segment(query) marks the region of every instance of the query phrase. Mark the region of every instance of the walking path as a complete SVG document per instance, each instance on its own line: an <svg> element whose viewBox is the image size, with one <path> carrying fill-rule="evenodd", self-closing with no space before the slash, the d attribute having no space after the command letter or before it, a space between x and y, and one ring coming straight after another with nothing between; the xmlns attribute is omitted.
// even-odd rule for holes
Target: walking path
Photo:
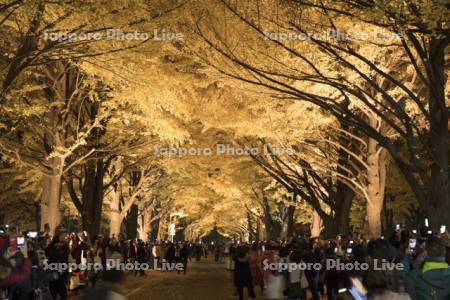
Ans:
<svg viewBox="0 0 450 300"><path fill-rule="evenodd" d="M212 300L223 300L238 299L238 297L233 297L232 272L225 270L225 264L218 264L211 261L207 261L195 262L194 260L188 263L188 271L186 275L177 273L176 271L147 271L145 276L135 276L131 274L127 274L125 281L121 286L121 290L128 300ZM256 287L257 300L262 300L261 291ZM69 298L72 300L80 299L77 295L72 294ZM311 299L309 294L308 299Z"/></svg>
<svg viewBox="0 0 450 300"><path fill-rule="evenodd" d="M123 291L129 300L137 299L162 300L213 300L230 299L233 292L232 281L232 273L225 270L225 265L207 261L196 262L192 261L188 266L188 271L186 275L182 274L179 275L175 272L150 271L143 277L135 277L131 275L127 276L126 281L123 286Z"/></svg>

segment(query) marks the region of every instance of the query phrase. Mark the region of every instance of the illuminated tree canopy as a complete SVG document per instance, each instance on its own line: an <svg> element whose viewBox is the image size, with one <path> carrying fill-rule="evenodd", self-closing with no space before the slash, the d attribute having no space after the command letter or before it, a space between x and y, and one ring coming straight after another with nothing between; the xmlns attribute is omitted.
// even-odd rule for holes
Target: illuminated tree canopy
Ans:
<svg viewBox="0 0 450 300"><path fill-rule="evenodd" d="M0 181L0 219L26 227L49 231L52 235L73 223L93 235L103 232L113 235L124 234L128 224L134 224L141 238L165 238L170 223L175 223L187 239L196 239L216 228L225 234L250 240L288 238L299 228L310 228L313 233L331 236L357 229L375 238L396 222L418 225L427 216L435 229L442 224L450 226L449 131L450 98L448 75L450 37L448 3L442 0L372 1L259 0L251 1L142 1L47 1L0 0Z"/></svg>

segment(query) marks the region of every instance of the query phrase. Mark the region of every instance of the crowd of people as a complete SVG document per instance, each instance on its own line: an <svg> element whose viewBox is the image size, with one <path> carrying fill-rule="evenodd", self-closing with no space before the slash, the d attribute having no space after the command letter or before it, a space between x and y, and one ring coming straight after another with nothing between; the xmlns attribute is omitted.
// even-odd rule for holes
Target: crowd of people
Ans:
<svg viewBox="0 0 450 300"><path fill-rule="evenodd" d="M89 239L87 232L81 232L54 236L51 240L46 234L32 238L26 235L19 236L6 233L0 234L0 300L67 299L69 290L78 294L85 299L110 299L113 294L118 300L122 297L119 291L119 286L123 279L126 272L132 273L136 276L146 276L145 269L141 268L128 269L112 268L108 267L108 260L112 260L127 263L145 264L150 268L160 270L164 264L179 264L180 268L165 268L164 271L175 271L179 274L186 274L189 261L194 259L198 261L208 257L209 253L213 253L217 262L223 261L223 244L206 244L190 242L183 242L173 243L169 241L163 241L145 242L139 239L126 239L122 237L105 238L102 234ZM76 265L80 268L70 268ZM59 266L55 270L52 266Z"/></svg>
<svg viewBox="0 0 450 300"><path fill-rule="evenodd" d="M177 264L183 267L178 269L168 268L164 270L186 275L189 261L209 260L218 263L226 263L227 270L232 271L234 288L232 297L243 299L246 291L249 299L255 299L257 294L268 300L344 299L393 300L441 300L450 299L450 239L447 232L436 234L406 230L397 228L392 236L369 241L356 232L349 236L339 235L333 239L295 237L287 241L262 241L248 243L239 241L219 242L179 242L161 241L145 242L141 240L113 236L109 238L100 235L89 238L85 232L66 234L50 238L45 235L31 237L0 234L0 300L67 299L69 291L76 293L83 299L125 299L119 288L127 272L135 276L146 276L144 269L108 269L108 260L144 264L154 269L167 264ZM98 265L102 268L73 269L57 269L47 268L52 265Z"/></svg>
<svg viewBox="0 0 450 300"><path fill-rule="evenodd" d="M244 290L248 291L248 299L254 299L259 291L264 299L277 300L333 299L406 300L441 300L450 299L450 240L447 232L435 236L430 232L417 233L417 230L410 231L397 228L391 237L368 241L357 232L348 237L340 235L333 239L309 238L294 238L290 241L241 243L235 243L230 246L228 268L234 272L234 297L244 300Z"/></svg>

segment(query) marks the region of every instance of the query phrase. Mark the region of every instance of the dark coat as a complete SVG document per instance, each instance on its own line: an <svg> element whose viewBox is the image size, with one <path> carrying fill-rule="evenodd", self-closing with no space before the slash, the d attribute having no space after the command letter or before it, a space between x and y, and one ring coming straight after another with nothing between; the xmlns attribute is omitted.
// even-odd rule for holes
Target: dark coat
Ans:
<svg viewBox="0 0 450 300"><path fill-rule="evenodd" d="M187 261L188 259L189 254L188 249L186 246L183 246L180 250L180 260L183 261Z"/></svg>
<svg viewBox="0 0 450 300"><path fill-rule="evenodd" d="M146 261L147 257L146 249L145 249L144 245L140 245L138 246L137 255L137 260L142 263Z"/></svg>
<svg viewBox="0 0 450 300"><path fill-rule="evenodd" d="M250 268L247 255L243 258L238 258L235 260L234 279L234 285L237 287L247 287L252 286L252 280Z"/></svg>

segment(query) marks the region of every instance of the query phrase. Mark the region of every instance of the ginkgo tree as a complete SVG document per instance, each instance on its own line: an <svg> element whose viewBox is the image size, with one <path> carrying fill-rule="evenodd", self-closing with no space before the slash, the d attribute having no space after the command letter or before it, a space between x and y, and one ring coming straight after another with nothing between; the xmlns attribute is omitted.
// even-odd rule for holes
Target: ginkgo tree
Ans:
<svg viewBox="0 0 450 300"><path fill-rule="evenodd" d="M151 202L144 205L151 205L154 198L152 194L153 190L157 185L158 180L163 176L164 172L158 164L147 159L143 159L139 164L129 168L129 164L123 165L122 159L118 158L111 166L114 170L114 175L123 172L123 168L128 168L128 171L120 177L122 179L111 185L109 192L110 220L110 234L112 235L119 236L121 224L132 206L140 202Z"/></svg>
<svg viewBox="0 0 450 300"><path fill-rule="evenodd" d="M212 52L198 46L196 52L209 64L225 75L273 93L276 98L305 101L317 105L344 123L370 138L387 151L403 174L434 227L440 224L448 224L448 219L441 208L450 206L448 166L448 104L445 98L446 89L448 85L444 75L445 55L450 39L445 3L441 1L325 1L286 1L282 3L252 1L242 4L224 0L197 17L195 24L198 35ZM379 132L361 111L368 110L393 130L390 134ZM405 144L408 150L405 156L398 148L398 142Z"/></svg>
<svg viewBox="0 0 450 300"><path fill-rule="evenodd" d="M90 122L81 123L76 121L83 104L93 102L91 91L96 89L95 80L89 81L76 65L65 62L56 62L41 67L32 75L24 89L10 94L22 100L12 103L8 103L2 106L4 112L3 116L7 123L14 122L15 126L6 132L1 138L0 145L2 153L12 159L16 165L31 168L36 171L38 177L35 181L41 180L43 225L49 224L51 233L55 230L60 218L59 211L62 178L69 170L91 155L91 151L76 159L72 157L75 150L85 144L89 135L100 127L100 123L106 115L99 115Z"/></svg>
<svg viewBox="0 0 450 300"><path fill-rule="evenodd" d="M0 18L2 42L1 46L4 54L0 61L2 68L0 78L1 82L0 103L4 104L8 99L9 92L17 88L16 83L21 80L22 75L27 76L24 72L36 66L63 59L78 59L98 57L110 53L117 53L127 49L135 49L143 44L152 42L155 34L155 28L161 30L159 26L162 18L171 17L171 13L184 5L183 1L167 1L163 3L159 1L110 1L106 2L86 1L81 4L73 1L65 2L42 0L35 1L2 1L0 8Z"/></svg>
<svg viewBox="0 0 450 300"><path fill-rule="evenodd" d="M21 200L34 201L42 211L42 225L48 224L50 234L55 234L61 220L62 201L68 199L78 212L83 229L95 236L100 230L102 220L109 219L111 234L118 235L126 223L129 236L164 238L168 233L169 224L179 222L188 237L197 238L214 228L248 240L292 236L295 220L312 223L316 235L320 217L327 235L348 232L352 211L362 220L363 210L367 216L369 236L380 236L382 213L393 219L390 209L397 206L383 202L412 191L434 226L448 221L444 212L450 207L448 184L448 104L445 98L448 84L444 75L448 38L448 19L443 1L284 1L145 1L76 2L7 0L0 3L0 176L5 183L0 189L2 200L11 204L16 193ZM396 189L392 188L398 180L386 177L387 167L402 172L404 179ZM194 148L194 154L170 156L164 149L181 149ZM173 30L178 39L155 39L160 29ZM256 154L235 154L238 148L256 148ZM210 149L212 154L196 153L195 149ZM131 38L107 36L111 31ZM220 147L231 151L216 153Z"/></svg>

